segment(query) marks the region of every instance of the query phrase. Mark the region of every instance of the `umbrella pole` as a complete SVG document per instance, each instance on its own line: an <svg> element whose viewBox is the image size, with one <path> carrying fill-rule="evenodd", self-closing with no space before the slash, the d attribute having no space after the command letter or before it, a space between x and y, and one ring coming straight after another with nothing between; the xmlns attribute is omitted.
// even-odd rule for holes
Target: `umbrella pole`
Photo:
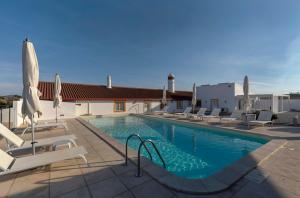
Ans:
<svg viewBox="0 0 300 198"><path fill-rule="evenodd" d="M57 113L57 106L56 109L56 124L58 122Z"/></svg>
<svg viewBox="0 0 300 198"><path fill-rule="evenodd" d="M34 156L35 154L35 142L36 144L35 139L34 132L35 134L34 129L34 117L35 116L31 115L31 123L32 137L32 143L31 141L32 147L32 152Z"/></svg>

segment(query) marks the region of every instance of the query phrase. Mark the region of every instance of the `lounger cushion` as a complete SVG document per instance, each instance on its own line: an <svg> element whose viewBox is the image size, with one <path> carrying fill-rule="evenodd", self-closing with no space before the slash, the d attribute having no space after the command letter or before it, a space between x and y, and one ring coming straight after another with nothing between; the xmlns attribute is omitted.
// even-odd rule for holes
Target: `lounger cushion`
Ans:
<svg viewBox="0 0 300 198"><path fill-rule="evenodd" d="M261 111L259 114L258 119L256 120L261 121L271 121L272 117L272 112L270 111Z"/></svg>
<svg viewBox="0 0 300 198"><path fill-rule="evenodd" d="M0 175L12 173L30 169L50 164L64 160L68 159L72 159L72 158L87 154L86 148L82 147L72 147L74 148L60 150L33 155L17 158L16 158L14 163L13 164L10 169L4 169L7 171L1 172L0 171ZM3 153L7 155L5 152ZM8 155L8 157L12 157L10 156Z"/></svg>
<svg viewBox="0 0 300 198"><path fill-rule="evenodd" d="M260 124L264 125L265 124L272 123L272 121L263 121L256 120L248 122L251 124L251 123L254 124Z"/></svg>
<svg viewBox="0 0 300 198"><path fill-rule="evenodd" d="M20 147L21 147L24 142L24 140L19 137L11 131L6 127L4 125L0 124L0 135L1 135L5 138L10 142L14 144L15 146Z"/></svg>
<svg viewBox="0 0 300 198"><path fill-rule="evenodd" d="M0 149L0 169L4 171L8 169L14 160L14 158L5 152Z"/></svg>
<svg viewBox="0 0 300 198"><path fill-rule="evenodd" d="M74 140L78 138L74 135L64 135L62 136L56 136L47 138L37 139L36 140L37 143L34 145L37 147L51 145L54 143L65 142L70 140ZM31 139L30 141L25 141L23 145L22 144L22 148L28 148L32 147L31 143Z"/></svg>

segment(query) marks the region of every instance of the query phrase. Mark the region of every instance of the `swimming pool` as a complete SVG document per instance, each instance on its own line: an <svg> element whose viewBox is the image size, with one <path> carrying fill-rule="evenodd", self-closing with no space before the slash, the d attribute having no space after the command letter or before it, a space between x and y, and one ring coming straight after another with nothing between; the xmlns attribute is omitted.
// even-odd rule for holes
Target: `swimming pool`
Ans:
<svg viewBox="0 0 300 198"><path fill-rule="evenodd" d="M129 115L130 116L114 117L88 118L87 121L107 134L119 142L125 144L127 138L130 134L137 133L144 139L150 139L154 141L167 165L167 170L178 176L190 179L200 179L205 178L215 173L268 142L269 140L262 137L237 133L237 132L220 129L189 125L184 123L160 119ZM137 139L133 138L129 141L129 147L135 150L138 150L139 142ZM162 163L152 148L149 146L154 162L162 166ZM143 148L142 153L145 157L149 157Z"/></svg>

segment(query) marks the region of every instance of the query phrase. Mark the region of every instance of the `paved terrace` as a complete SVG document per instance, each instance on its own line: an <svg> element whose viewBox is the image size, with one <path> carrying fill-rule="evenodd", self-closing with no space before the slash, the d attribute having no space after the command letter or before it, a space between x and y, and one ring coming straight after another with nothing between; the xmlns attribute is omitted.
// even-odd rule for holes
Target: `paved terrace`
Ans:
<svg viewBox="0 0 300 198"><path fill-rule="evenodd" d="M69 130L65 131L61 129L37 132L35 137L39 138L74 133L78 138L77 143L84 146L88 152L87 158L89 162L88 166L83 163L80 159L68 160L37 169L31 170L8 176L0 177L0 197L91 197L154 197L158 198L179 197L200 197L221 198L238 197L242 198L263 197L300 197L300 129L292 127L283 127L261 128L251 129L252 132L264 134L272 134L278 137L287 136L288 140L287 144L274 153L249 174L244 177L227 190L216 194L208 195L188 195L171 190L158 183L150 176L145 173L140 179L134 176L136 172L136 166L130 163L128 167L123 166L124 161L123 157L84 126L78 120L73 119L67 121ZM26 139L30 139L30 133L26 135ZM3 139L0 144L3 149Z"/></svg>

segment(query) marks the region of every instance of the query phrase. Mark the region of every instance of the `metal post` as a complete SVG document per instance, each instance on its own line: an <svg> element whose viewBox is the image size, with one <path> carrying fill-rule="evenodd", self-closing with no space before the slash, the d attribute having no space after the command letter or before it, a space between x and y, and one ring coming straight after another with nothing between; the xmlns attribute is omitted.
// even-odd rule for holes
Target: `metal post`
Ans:
<svg viewBox="0 0 300 198"><path fill-rule="evenodd" d="M166 168L166 164L160 153L157 148L155 144L151 140L147 139L147 140L142 141L139 146L138 155L138 171L136 175L136 177L141 177L142 175L141 171L141 167L139 166L141 166L140 157L141 159L140 154L142 145L144 145L146 148L145 143L147 142L151 143L151 144L155 150L156 152L163 164L163 167Z"/></svg>
<svg viewBox="0 0 300 198"><path fill-rule="evenodd" d="M32 143L32 152L34 156L35 154L35 142L36 144L34 134L35 133L34 130L34 115L31 115L31 126L32 140L31 145Z"/></svg>
<svg viewBox="0 0 300 198"><path fill-rule="evenodd" d="M57 109L57 105L56 107L56 122L57 124L58 120L57 116L58 117L57 113L59 111Z"/></svg>
<svg viewBox="0 0 300 198"><path fill-rule="evenodd" d="M1 124L2 122L2 116L3 118L2 110L2 106L1 109Z"/></svg>
<svg viewBox="0 0 300 198"><path fill-rule="evenodd" d="M141 147L143 144L143 142L141 142L139 146L138 153L138 171L136 175L136 177L141 177L142 176L140 164L141 163L140 160L140 153Z"/></svg>
<svg viewBox="0 0 300 198"><path fill-rule="evenodd" d="M9 119L8 128L11 129L11 108L9 106Z"/></svg>
<svg viewBox="0 0 300 198"><path fill-rule="evenodd" d="M129 140L133 137L137 137L140 141L141 142L143 142L142 138L137 134L132 134L129 136L128 137L126 141L125 150L126 155L125 153L125 164L123 165L127 166L128 164L128 144ZM150 152L146 146L147 145L144 145L145 149L147 152L152 162L152 156Z"/></svg>

